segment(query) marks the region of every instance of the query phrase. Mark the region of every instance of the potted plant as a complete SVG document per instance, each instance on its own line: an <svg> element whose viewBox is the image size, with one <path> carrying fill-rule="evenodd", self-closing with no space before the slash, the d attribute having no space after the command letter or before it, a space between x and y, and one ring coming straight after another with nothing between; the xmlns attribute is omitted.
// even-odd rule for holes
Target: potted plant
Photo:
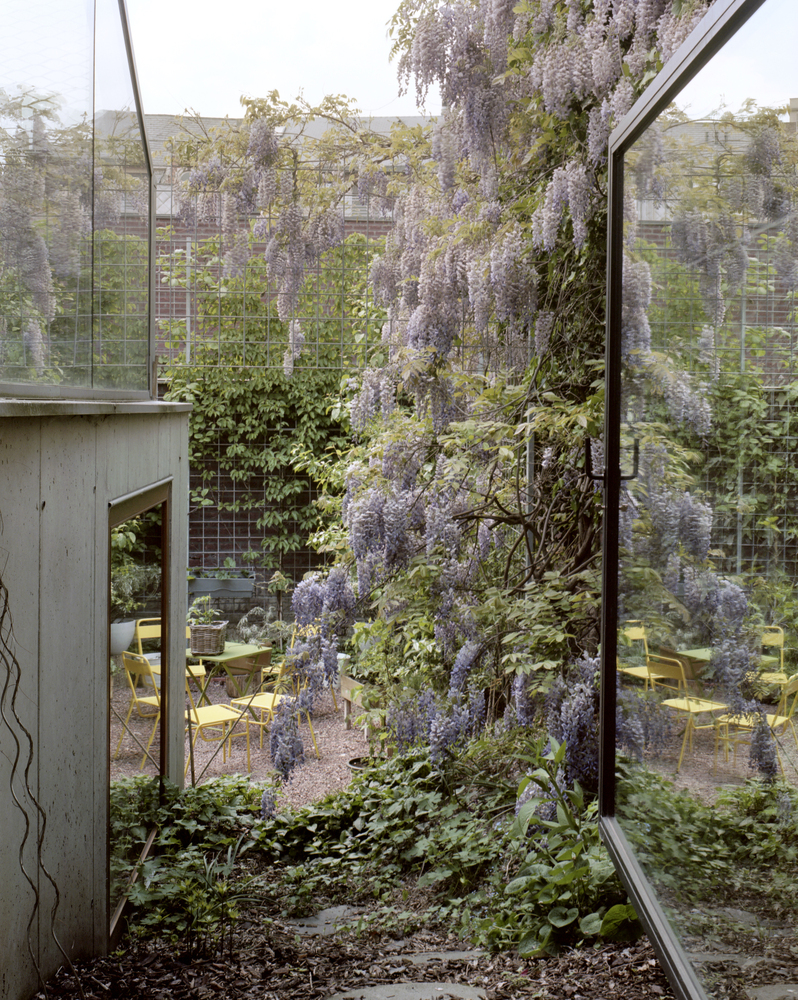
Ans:
<svg viewBox="0 0 798 1000"><path fill-rule="evenodd" d="M206 595L195 598L187 614L187 622L190 628L190 647L193 655L217 655L224 651L227 621L217 622L220 612L211 605L211 595Z"/></svg>
<svg viewBox="0 0 798 1000"><path fill-rule="evenodd" d="M128 558L112 569L110 600L110 651L112 655L118 655L129 647L134 635L136 613L145 606L143 596L160 582L160 566L142 565Z"/></svg>

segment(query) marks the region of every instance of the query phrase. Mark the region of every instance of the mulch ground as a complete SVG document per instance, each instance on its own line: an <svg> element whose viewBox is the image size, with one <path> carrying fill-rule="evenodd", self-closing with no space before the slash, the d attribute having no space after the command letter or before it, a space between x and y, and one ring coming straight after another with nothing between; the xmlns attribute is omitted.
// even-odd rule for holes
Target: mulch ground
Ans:
<svg viewBox="0 0 798 1000"><path fill-rule="evenodd" d="M289 926L243 922L230 955L189 958L159 944L138 945L121 954L77 965L74 974L63 969L48 985L47 996L55 1000L84 996L85 1000L204 1000L208 998L231 1000L318 1000L352 988L404 982L456 982L484 988L490 1000L535 997L543 1000L616 998L620 1000L648 1000L652 997L670 998L674 996L648 942L570 951L554 958L524 960L511 953L450 962L412 966L407 956L417 952L454 949L463 944L425 932L398 942L385 938L342 936L298 939Z"/></svg>

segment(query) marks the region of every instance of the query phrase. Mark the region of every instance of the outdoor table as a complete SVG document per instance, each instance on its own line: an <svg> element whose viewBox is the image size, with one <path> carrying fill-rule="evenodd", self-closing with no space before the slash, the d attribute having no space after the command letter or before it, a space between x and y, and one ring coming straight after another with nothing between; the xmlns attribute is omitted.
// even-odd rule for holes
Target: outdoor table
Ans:
<svg viewBox="0 0 798 1000"><path fill-rule="evenodd" d="M699 661L703 663L708 663L711 657L711 648L707 647L698 648L683 650L677 650L676 655L685 657L689 659Z"/></svg>
<svg viewBox="0 0 798 1000"><path fill-rule="evenodd" d="M235 661L252 657L271 649L270 645L260 645L230 642L226 642L223 653L213 655L203 654L196 655L187 650L187 656L196 660L203 664L212 664L211 668L207 671L205 684L200 689L200 703L203 699L208 702L206 693L208 685L221 666L235 687L240 691L236 676L232 671L231 667ZM187 672L191 669L189 664Z"/></svg>
<svg viewBox="0 0 798 1000"><path fill-rule="evenodd" d="M664 656L679 659L685 669L685 677L688 682L694 682L698 681L703 670L709 663L712 652L711 647L706 647L687 649L674 649L662 647L659 652Z"/></svg>

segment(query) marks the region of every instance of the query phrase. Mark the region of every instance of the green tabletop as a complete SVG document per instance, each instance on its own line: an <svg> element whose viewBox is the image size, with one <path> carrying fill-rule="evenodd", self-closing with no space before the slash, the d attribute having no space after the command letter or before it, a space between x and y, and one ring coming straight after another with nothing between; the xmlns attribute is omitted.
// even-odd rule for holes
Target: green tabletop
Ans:
<svg viewBox="0 0 798 1000"><path fill-rule="evenodd" d="M223 653L213 655L188 653L195 659L222 664L237 659L252 656L271 649L270 645L261 646L253 644L226 642Z"/></svg>
<svg viewBox="0 0 798 1000"><path fill-rule="evenodd" d="M213 655L203 654L194 654L187 649L187 656L199 661L203 664L208 663L212 665L209 670L204 684L200 686L200 703L209 701L207 694L209 683L220 666L230 679L241 696L245 693L254 674L248 675L243 691L238 680L229 667L231 663L238 660L253 657L271 650L271 645L261 645L227 642L222 653ZM187 671L191 673L191 667L187 664Z"/></svg>
<svg viewBox="0 0 798 1000"><path fill-rule="evenodd" d="M677 656L683 656L690 659L709 662L711 655L711 648L693 648L695 649L679 650L675 651Z"/></svg>

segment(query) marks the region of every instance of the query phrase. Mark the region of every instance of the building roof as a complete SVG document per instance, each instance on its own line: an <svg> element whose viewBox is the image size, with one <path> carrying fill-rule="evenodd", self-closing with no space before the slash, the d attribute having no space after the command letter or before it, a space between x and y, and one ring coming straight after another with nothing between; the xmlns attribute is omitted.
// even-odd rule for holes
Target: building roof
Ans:
<svg viewBox="0 0 798 1000"><path fill-rule="evenodd" d="M166 152L166 144L169 139L182 133L202 137L208 135L212 130L230 126L240 128L244 122L243 118L223 118L173 114L156 115L144 114L144 121L154 163L165 163L169 158ZM433 119L425 116L368 116L357 118L360 125L380 134L389 134L393 125L399 122L409 127L423 126L430 123ZM323 119L319 118L303 126L303 134L309 138L320 138L331 126ZM293 131L289 128L285 130L289 134Z"/></svg>

